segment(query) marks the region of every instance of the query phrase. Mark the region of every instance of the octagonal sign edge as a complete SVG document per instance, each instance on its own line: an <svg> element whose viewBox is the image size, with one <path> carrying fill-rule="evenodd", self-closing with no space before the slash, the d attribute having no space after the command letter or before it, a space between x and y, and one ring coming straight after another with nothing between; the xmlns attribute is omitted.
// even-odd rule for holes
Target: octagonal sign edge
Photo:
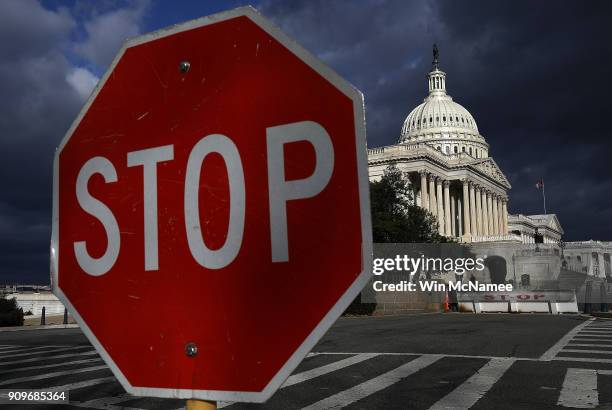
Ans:
<svg viewBox="0 0 612 410"><path fill-rule="evenodd" d="M371 223L370 216L364 105L362 93L295 42L251 7L247 6L201 18L147 34L128 40L123 46L79 113L57 149L54 157L51 251L50 271L53 291L66 307L127 392L134 395L174 398L193 398L206 400L245 401L261 402L266 400L274 393L359 293L371 276L370 268L372 255ZM362 270L350 286L271 379L262 391L197 390L174 388L158 388L132 385L59 286L59 169L59 159L61 151L76 129L128 48L178 33L235 18L241 16L247 17L312 69L332 84L352 101L354 117L358 191L359 189L362 248Z"/></svg>

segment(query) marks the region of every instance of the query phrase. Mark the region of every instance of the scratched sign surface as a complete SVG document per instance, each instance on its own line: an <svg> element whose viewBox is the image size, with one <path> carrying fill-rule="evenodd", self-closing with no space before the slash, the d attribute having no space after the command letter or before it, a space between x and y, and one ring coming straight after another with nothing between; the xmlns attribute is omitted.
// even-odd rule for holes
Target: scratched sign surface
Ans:
<svg viewBox="0 0 612 410"><path fill-rule="evenodd" d="M51 269L54 288L128 392L140 395L224 400L263 401L273 393L358 293L369 275L371 249L363 105L360 93L250 8L239 8L140 37L126 43L56 151L54 175L54 204Z"/></svg>

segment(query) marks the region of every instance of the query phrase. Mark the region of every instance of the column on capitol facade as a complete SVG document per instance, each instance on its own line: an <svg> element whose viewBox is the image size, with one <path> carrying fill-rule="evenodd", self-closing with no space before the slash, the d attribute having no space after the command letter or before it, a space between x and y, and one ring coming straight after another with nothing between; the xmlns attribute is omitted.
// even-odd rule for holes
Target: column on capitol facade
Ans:
<svg viewBox="0 0 612 410"><path fill-rule="evenodd" d="M497 196L493 191L491 197L492 218L491 216L492 222L493 235L498 235L499 229L498 231L497 222L497 217L496 200L496 196Z"/></svg>
<svg viewBox="0 0 612 410"><path fill-rule="evenodd" d="M429 211L436 217L437 217L437 213L435 187L435 178L433 174L429 174L428 181L429 179L429 189L428 193L429 199Z"/></svg>
<svg viewBox="0 0 612 410"><path fill-rule="evenodd" d="M475 202L474 182L470 182L469 187L469 194L470 222L470 230L472 234L472 236L474 236L478 235L478 231L476 225Z"/></svg>
<svg viewBox="0 0 612 410"><path fill-rule="evenodd" d="M444 218L444 211L443 204L444 206L443 197L442 184L442 180L439 176L436 181L436 191L437 195L436 196L437 210L439 230L440 235L444 235L444 229L445 225Z"/></svg>
<svg viewBox="0 0 612 410"><path fill-rule="evenodd" d="M492 194L489 190L486 195L487 201L487 211L488 217L487 222L488 220L488 225L489 235L494 235L493 225L492 220Z"/></svg>
<svg viewBox="0 0 612 410"><path fill-rule="evenodd" d="M487 203L487 191L484 187L481 191L481 201L482 215L483 235L485 236L489 236L488 212Z"/></svg>
<svg viewBox="0 0 612 410"><path fill-rule="evenodd" d="M502 202L502 208L503 222L504 230L505 234L508 234L508 219L507 202L507 198L504 198Z"/></svg>
<svg viewBox="0 0 612 410"><path fill-rule="evenodd" d="M451 228L452 236L454 237L459 236L457 232L456 226L457 216L457 207L456 205L457 199L454 194L451 193L451 198L450 196L451 202L451 211L450 209L451 217Z"/></svg>
<svg viewBox="0 0 612 410"><path fill-rule="evenodd" d="M494 235L498 235L500 234L498 214L498 195L494 194L492 199L493 215L493 227Z"/></svg>
<svg viewBox="0 0 612 410"><path fill-rule="evenodd" d="M444 231L446 236L453 236L451 225L451 216L450 201L451 203L449 186L451 181L445 180L443 182L444 207L444 219L445 227Z"/></svg>
<svg viewBox="0 0 612 410"><path fill-rule="evenodd" d="M482 221L481 198L481 191L482 187L478 185L475 188L475 192L476 214L476 226L477 230L476 234L480 236L484 235L483 234L482 225Z"/></svg>
<svg viewBox="0 0 612 410"><path fill-rule="evenodd" d="M500 197L498 204L499 223L500 231L500 235L507 235L507 230L506 230L504 225L503 208L503 204L504 198Z"/></svg>
<svg viewBox="0 0 612 410"><path fill-rule="evenodd" d="M456 219L458 237L462 237L463 235L463 224L462 201L458 196L456 199L456 209L457 221Z"/></svg>
<svg viewBox="0 0 612 410"><path fill-rule="evenodd" d="M500 195L498 202L498 218L499 234L501 235L505 235L508 233L504 230L503 221L503 214L502 203L503 199Z"/></svg>
<svg viewBox="0 0 612 410"><path fill-rule="evenodd" d="M462 182L463 194L462 199L463 221L462 228L463 226L462 232L464 236L469 237L470 235L470 221L469 198L469 183L467 179L463 179Z"/></svg>
<svg viewBox="0 0 612 410"><path fill-rule="evenodd" d="M419 171L419 172L421 184L421 196L420 194L421 202L421 207L425 209L425 210L429 210L429 204L428 202L429 200L427 192L427 172L424 170Z"/></svg>

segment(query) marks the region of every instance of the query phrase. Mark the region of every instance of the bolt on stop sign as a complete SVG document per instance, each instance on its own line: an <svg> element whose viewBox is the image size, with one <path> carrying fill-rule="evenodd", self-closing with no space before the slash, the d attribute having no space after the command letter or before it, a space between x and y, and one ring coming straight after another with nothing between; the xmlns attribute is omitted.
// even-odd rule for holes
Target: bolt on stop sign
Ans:
<svg viewBox="0 0 612 410"><path fill-rule="evenodd" d="M54 199L51 267L53 288L127 391L135 395L239 401L265 401L280 385L360 291L370 275L371 241L363 102L362 94L249 7L203 18L127 41L57 149L54 166Z"/></svg>

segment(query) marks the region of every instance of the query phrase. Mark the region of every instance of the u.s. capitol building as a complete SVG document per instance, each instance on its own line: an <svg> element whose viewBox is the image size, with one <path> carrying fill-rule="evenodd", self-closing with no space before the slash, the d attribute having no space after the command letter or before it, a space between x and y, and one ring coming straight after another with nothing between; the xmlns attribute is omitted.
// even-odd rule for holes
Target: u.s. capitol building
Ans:
<svg viewBox="0 0 612 410"><path fill-rule="evenodd" d="M431 71L427 75L428 96L408 114L401 129L397 144L367 150L370 180L379 180L389 165L394 165L408 178L416 204L432 213L436 217L440 234L466 244L477 253L483 255L496 255L504 261L503 273L496 278L492 271L483 279L495 282L512 281L516 283L528 283L532 286L543 286L547 281L559 279L565 271L577 272L587 277L612 280L611 258L612 242L593 241L563 242L563 230L556 214L526 215L508 213L510 183L490 153L490 147L471 113L448 94L446 73L440 69L437 49L434 45L434 58Z"/></svg>

